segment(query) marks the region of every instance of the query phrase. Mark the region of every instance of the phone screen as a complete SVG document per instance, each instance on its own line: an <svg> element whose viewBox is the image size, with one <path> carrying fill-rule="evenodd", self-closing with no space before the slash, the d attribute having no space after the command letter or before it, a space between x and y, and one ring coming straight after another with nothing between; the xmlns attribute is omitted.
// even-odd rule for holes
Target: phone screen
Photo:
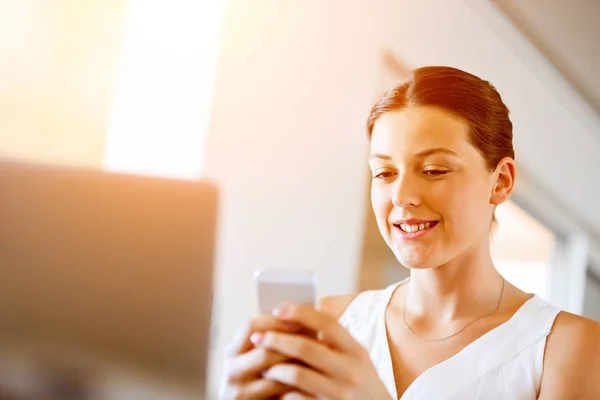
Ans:
<svg viewBox="0 0 600 400"><path fill-rule="evenodd" d="M316 277L312 272L306 271L280 270L262 270L255 272L255 279L257 284L259 309L260 313L271 313L273 309L287 302L294 304L315 306L316 302Z"/></svg>

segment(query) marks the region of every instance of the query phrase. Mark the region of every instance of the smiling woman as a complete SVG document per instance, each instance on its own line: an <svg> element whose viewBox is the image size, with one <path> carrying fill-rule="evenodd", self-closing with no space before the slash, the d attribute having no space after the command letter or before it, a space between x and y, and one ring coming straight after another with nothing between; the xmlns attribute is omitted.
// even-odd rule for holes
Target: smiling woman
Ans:
<svg viewBox="0 0 600 400"><path fill-rule="evenodd" d="M505 200L512 190L515 173L512 139L512 125L508 117L508 110L493 87L473 76L451 69L423 68L415 71L413 80L391 90L374 106L367 124L372 153L387 157L372 157L370 165L373 173L372 202L381 233L402 264L413 268L418 267L416 261L406 258L419 256L412 244L393 240L393 234L407 237L401 225L408 225L408 234L419 229L421 221L435 223L437 229L431 229L425 232L444 231L448 234L443 241L427 238L418 242L424 250L437 257L422 256L426 268L443 263L456 254L447 254L446 260L441 259L446 253L439 248L443 244L454 253L463 251L474 236L488 236L494 207ZM436 87L452 87L453 91L431 90ZM460 101L459 96L473 101ZM437 223L443 214L442 224ZM480 222L489 220L487 226ZM493 189L494 197L489 199Z"/></svg>
<svg viewBox="0 0 600 400"><path fill-rule="evenodd" d="M490 255L490 235L496 206L508 200L514 188L516 173L509 110L492 84L464 71L448 67L427 67L414 70L408 80L389 90L372 109L367 125L371 154L369 161L372 174L371 200L380 233L401 264L410 269L410 278L393 284L384 289L322 299L320 311L305 307L285 306L275 311L275 316L260 316L232 346L223 393L240 398L264 398L285 393L283 398L376 399L390 398L407 400L428 399L595 399L598 391L592 376L600 374L600 357L587 357L591 354L600 354L600 329L597 323L563 311L536 295L523 292L499 275ZM300 325L321 332L318 340L296 334Z"/></svg>
<svg viewBox="0 0 600 400"><path fill-rule="evenodd" d="M468 134L468 140L484 159L486 165L489 170L495 170L502 157L510 157L514 160L514 152L512 142L512 123L509 117L509 111L493 85L474 76L452 68L425 67L413 71L412 79L387 92L373 108L367 122L367 132L371 139L375 123L386 113L409 107L430 107L446 111L446 117L454 116L458 118L457 122L467 124ZM452 150L442 148L437 150L456 155ZM431 149L421 156L428 155L435 149ZM452 90L438 90L441 88L452 88Z"/></svg>

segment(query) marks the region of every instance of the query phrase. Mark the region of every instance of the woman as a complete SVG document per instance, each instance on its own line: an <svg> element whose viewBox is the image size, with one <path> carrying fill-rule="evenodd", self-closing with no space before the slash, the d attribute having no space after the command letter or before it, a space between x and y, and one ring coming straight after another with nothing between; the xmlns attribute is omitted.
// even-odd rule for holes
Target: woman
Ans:
<svg viewBox="0 0 600 400"><path fill-rule="evenodd" d="M514 187L516 172L509 112L493 85L465 72L450 67L427 67L414 70L408 80L388 91L372 109L367 126L370 143L369 163L372 172L371 201L381 234L402 265L411 269L410 279L381 290L322 299L321 310L285 304L271 315L254 319L233 343L229 355L223 398L352 399L600 399L600 324L562 311L538 297L522 291L503 279L494 267L490 254L490 233L495 222L494 208L508 199ZM301 328L320 332L318 339L298 333Z"/></svg>

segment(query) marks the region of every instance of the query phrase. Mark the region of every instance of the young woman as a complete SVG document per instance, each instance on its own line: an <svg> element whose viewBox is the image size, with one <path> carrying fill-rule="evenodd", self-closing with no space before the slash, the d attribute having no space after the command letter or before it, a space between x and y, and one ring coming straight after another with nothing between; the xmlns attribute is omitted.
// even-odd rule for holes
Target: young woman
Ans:
<svg viewBox="0 0 600 400"><path fill-rule="evenodd" d="M514 187L516 173L509 111L492 85L466 72L447 67L427 67L414 70L408 80L388 91L372 109L367 126L370 143L369 163L372 173L371 201L381 234L402 265L411 269L410 278L382 290L322 299L321 309L284 304L273 315L255 318L231 346L222 398L344 399L399 399L407 400L452 399L540 399L545 400L600 399L600 324L562 311L538 297L522 291L509 283L495 270L490 254L490 234L494 224L494 208L508 199ZM297 332L306 328L320 332L317 340Z"/></svg>

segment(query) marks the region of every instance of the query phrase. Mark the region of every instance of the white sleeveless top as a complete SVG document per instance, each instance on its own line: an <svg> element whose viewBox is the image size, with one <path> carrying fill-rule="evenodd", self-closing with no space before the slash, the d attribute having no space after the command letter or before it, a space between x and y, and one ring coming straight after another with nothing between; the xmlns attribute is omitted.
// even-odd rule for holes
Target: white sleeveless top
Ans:
<svg viewBox="0 0 600 400"><path fill-rule="evenodd" d="M473 399L498 400L536 400L539 394L546 338L550 332L555 318L561 310L535 295L520 307L518 311L506 322L488 332L467 346L457 354L425 371L409 386L400 400L469 400ZM363 292L356 297L338 321L350 332L352 336L368 350L372 361L387 389L394 399L398 399L385 324L385 312L395 288L408 280L393 284L386 289Z"/></svg>

